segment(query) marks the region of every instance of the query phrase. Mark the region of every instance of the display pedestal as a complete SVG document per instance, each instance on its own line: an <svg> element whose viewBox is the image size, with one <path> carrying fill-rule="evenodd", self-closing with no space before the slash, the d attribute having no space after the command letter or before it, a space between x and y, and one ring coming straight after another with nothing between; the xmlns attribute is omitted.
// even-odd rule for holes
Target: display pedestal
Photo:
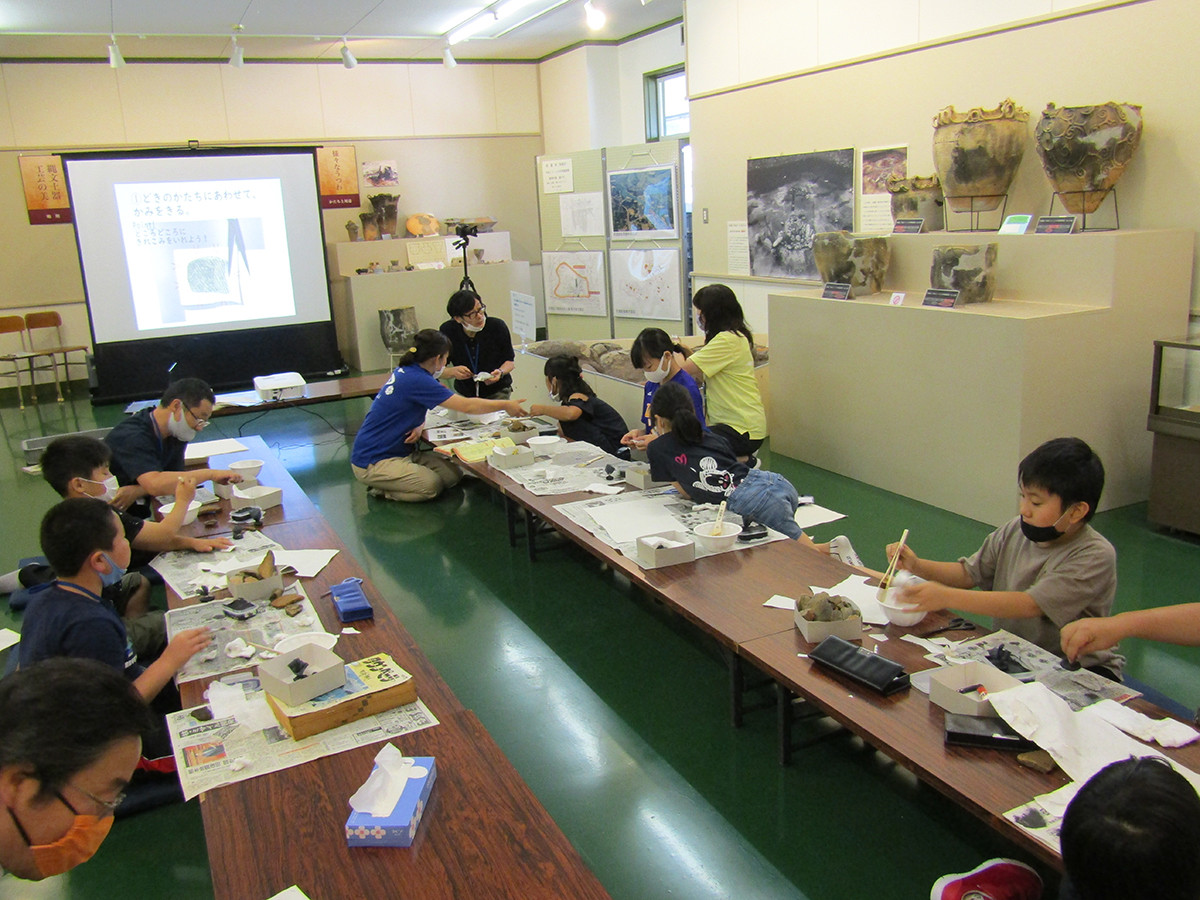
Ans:
<svg viewBox="0 0 1200 900"><path fill-rule="evenodd" d="M986 241L999 243L997 301L951 310L921 307L934 245L967 242L962 235L893 235L892 264L883 293L852 301L822 300L816 291L771 294L768 303L772 361L770 422L771 448L794 458L994 525L1016 514L1018 461L1041 442L1057 436L1079 436L1092 445L1105 464L1107 479L1101 509L1144 500L1148 494L1151 442L1145 429L1146 385L1150 379L1154 338L1187 330L1194 236L1191 231L1171 230L1044 236L987 235ZM889 305L890 291L907 291L903 306Z"/></svg>

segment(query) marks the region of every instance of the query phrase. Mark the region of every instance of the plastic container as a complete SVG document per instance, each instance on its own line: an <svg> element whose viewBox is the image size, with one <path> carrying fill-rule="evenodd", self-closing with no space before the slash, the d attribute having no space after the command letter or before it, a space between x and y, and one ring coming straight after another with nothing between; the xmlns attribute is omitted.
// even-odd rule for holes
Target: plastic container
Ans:
<svg viewBox="0 0 1200 900"><path fill-rule="evenodd" d="M722 522L720 534L713 534L715 521L698 524L693 530L693 535L701 548L711 553L724 551L732 547L742 530L741 526L728 522Z"/></svg>
<svg viewBox="0 0 1200 900"><path fill-rule="evenodd" d="M244 460L237 460L229 463L227 469L250 479L256 479L264 464L264 460L254 459L248 459Z"/></svg>
<svg viewBox="0 0 1200 900"><path fill-rule="evenodd" d="M195 521L201 508L202 504L200 500L192 500L189 504L181 525L189 525ZM174 509L176 503L172 502L160 506L159 510L160 518L165 519Z"/></svg>

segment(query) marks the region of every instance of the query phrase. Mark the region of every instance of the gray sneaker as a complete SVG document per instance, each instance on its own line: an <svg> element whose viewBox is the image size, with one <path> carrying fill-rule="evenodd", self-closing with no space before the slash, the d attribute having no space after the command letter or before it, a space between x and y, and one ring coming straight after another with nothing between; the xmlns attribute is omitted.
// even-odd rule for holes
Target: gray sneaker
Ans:
<svg viewBox="0 0 1200 900"><path fill-rule="evenodd" d="M855 551L848 537L844 535L838 535L830 541L830 555L847 565L863 568L863 563Z"/></svg>

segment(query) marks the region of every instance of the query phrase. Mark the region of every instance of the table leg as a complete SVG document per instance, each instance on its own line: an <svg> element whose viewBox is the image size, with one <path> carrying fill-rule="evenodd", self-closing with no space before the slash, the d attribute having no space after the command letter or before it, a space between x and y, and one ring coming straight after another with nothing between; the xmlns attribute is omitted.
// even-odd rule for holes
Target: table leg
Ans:
<svg viewBox="0 0 1200 900"><path fill-rule="evenodd" d="M722 646L722 653L725 655L730 679L730 712L732 725L736 728L741 727L743 718L742 697L744 686L744 678L740 659L733 649Z"/></svg>
<svg viewBox="0 0 1200 900"><path fill-rule="evenodd" d="M505 508L506 520L510 548L515 548L517 545L516 522L518 513L517 510L517 505L511 497L505 495L503 499Z"/></svg>
<svg viewBox="0 0 1200 900"><path fill-rule="evenodd" d="M777 706L777 719L779 764L784 767L790 764L792 748L792 701L795 695L787 688L777 682L775 686Z"/></svg>
<svg viewBox="0 0 1200 900"><path fill-rule="evenodd" d="M528 557L531 562L535 562L537 553L536 546L536 517L532 510L525 508L525 523L527 546Z"/></svg>

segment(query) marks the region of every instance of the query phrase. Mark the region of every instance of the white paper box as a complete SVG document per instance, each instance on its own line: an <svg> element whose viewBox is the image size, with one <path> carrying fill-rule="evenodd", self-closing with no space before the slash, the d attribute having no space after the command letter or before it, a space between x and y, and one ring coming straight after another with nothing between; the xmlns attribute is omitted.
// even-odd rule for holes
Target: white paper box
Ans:
<svg viewBox="0 0 1200 900"><path fill-rule="evenodd" d="M666 485L668 482L655 481L650 478L649 468L626 468L625 482L634 487L643 490Z"/></svg>
<svg viewBox="0 0 1200 900"><path fill-rule="evenodd" d="M230 500L233 509L256 506L264 510L280 505L282 501L282 489L257 484L251 487L243 489L241 485L234 485Z"/></svg>
<svg viewBox="0 0 1200 900"><path fill-rule="evenodd" d="M636 541L636 551L639 564L645 568L656 568L690 562L695 559L695 543L688 533L680 531L666 531L641 537ZM647 543L647 538L659 537L676 542L682 542L686 545L681 547L661 548L653 547Z"/></svg>
<svg viewBox="0 0 1200 900"><path fill-rule="evenodd" d="M969 686L979 684L990 694L1020 685L1018 680L989 664L977 661L972 661L961 665L949 666L933 673L930 677L930 701L953 713L985 717L997 717L996 713L988 700L977 692L962 694L960 690Z"/></svg>
<svg viewBox="0 0 1200 900"><path fill-rule="evenodd" d="M487 455L488 462L492 467L503 470L512 469L532 464L534 460L534 453L528 446L518 445L511 448L495 448Z"/></svg>
<svg viewBox="0 0 1200 900"><path fill-rule="evenodd" d="M794 612L794 622L804 639L810 643L818 643L830 636L835 636L848 641L854 641L861 640L863 635L863 624L861 616L855 616L842 620L830 622L819 622L806 620L798 609Z"/></svg>
<svg viewBox="0 0 1200 900"><path fill-rule="evenodd" d="M267 601L275 591L283 591L282 574L278 570L274 575L262 580L237 584L226 582L234 598L244 599L250 602L258 603ZM229 575L245 572L257 575L257 566L251 566L229 573Z"/></svg>
<svg viewBox="0 0 1200 900"><path fill-rule="evenodd" d="M258 674L263 690L291 706L296 706L345 685L345 662L332 652L314 644L305 644L293 650L261 663L258 668ZM288 665L298 657L308 664L304 678L297 680Z"/></svg>
<svg viewBox="0 0 1200 900"><path fill-rule="evenodd" d="M222 484L214 481L213 486L214 493L220 498L228 500L232 500L234 487L244 491L248 488L258 486L258 482L256 478L246 478L237 484Z"/></svg>

